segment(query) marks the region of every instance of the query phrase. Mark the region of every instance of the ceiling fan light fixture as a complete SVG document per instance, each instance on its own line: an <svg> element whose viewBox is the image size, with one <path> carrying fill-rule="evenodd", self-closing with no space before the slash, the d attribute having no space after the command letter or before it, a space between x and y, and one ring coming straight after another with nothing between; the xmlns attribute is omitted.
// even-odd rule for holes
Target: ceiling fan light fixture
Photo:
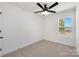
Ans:
<svg viewBox="0 0 79 59"><path fill-rule="evenodd" d="M40 13L44 16L45 16L49 14L49 12L45 11Z"/></svg>
<svg viewBox="0 0 79 59"><path fill-rule="evenodd" d="M42 5L39 3L36 4L43 10L41 11L37 11L33 13L39 13L43 15L44 16L48 15L50 13L56 13L56 11L50 10L52 8L56 6L57 4L58 6L58 2L55 2L55 3L48 7L47 4Z"/></svg>

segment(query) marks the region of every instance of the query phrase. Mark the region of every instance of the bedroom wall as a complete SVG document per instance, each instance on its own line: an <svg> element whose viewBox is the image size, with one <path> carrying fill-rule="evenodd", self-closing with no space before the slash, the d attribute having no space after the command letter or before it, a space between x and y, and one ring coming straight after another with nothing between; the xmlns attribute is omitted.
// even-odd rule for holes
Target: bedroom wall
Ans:
<svg viewBox="0 0 79 59"><path fill-rule="evenodd" d="M1 31L1 24L2 26L1 21L1 14L0 15L0 29ZM1 48L1 43L2 39L0 38L0 50ZM0 37L2 36L0 31ZM0 52L0 57L1 55L1 50ZM0 7L0 12L1 12L1 8Z"/></svg>
<svg viewBox="0 0 79 59"><path fill-rule="evenodd" d="M76 12L75 8L73 9L74 8L60 12L57 13L53 15L49 15L46 19L45 26L45 30L44 39L46 39L50 41L59 43L72 46L76 46L76 22L75 24L76 20ZM65 17L68 16L72 17L73 26L72 27L72 31L69 35L67 34L68 35L62 34L60 34L58 30L58 19L61 18Z"/></svg>
<svg viewBox="0 0 79 59"><path fill-rule="evenodd" d="M79 55L79 15L78 17L79 13L79 3L76 8L76 44L77 52Z"/></svg>
<svg viewBox="0 0 79 59"><path fill-rule="evenodd" d="M0 4L2 8L2 21L3 19L2 24L3 25L2 28L3 34L2 34L4 38L2 42L2 47L3 51L2 49L2 55L15 50L17 49L28 45L38 41L42 39L42 27L41 29L42 25L42 21L41 17L40 17L37 15L33 13L23 11L23 10L18 7L5 3L2 3Z"/></svg>

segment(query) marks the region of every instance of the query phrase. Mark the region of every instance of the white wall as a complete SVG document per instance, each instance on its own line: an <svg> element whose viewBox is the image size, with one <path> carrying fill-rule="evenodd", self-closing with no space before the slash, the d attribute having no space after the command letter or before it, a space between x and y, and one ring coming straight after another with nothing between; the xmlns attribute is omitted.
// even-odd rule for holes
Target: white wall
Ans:
<svg viewBox="0 0 79 59"><path fill-rule="evenodd" d="M44 38L50 41L56 42L68 45L72 46L76 46L76 28L75 24L76 20L75 22L76 18L75 20L76 15L75 17L76 13L76 12L75 8L73 9L71 9L60 12L53 15L48 16L46 19L45 26L46 24L45 29L46 30L45 33ZM73 20L71 21L73 22L72 31L69 35L67 34L68 35L61 34L59 33L58 28L58 19L65 17L67 17L68 16L72 17Z"/></svg>
<svg viewBox="0 0 79 59"><path fill-rule="evenodd" d="M26 46L33 43L38 41L42 39L42 27L41 29L42 25L42 20L41 22L42 19L37 15L33 13L26 12L17 7L16 7L12 5L10 5L6 3L2 3L1 6L2 4L2 16L3 24L2 22L3 27L2 25L3 28L2 28L4 39L2 42L3 43L2 46L3 51L2 49L2 54L5 54L14 50L18 48L20 48L24 46Z"/></svg>
<svg viewBox="0 0 79 59"><path fill-rule="evenodd" d="M76 46L78 54L79 54L79 3L76 8Z"/></svg>
<svg viewBox="0 0 79 59"><path fill-rule="evenodd" d="M1 29L1 15L0 17L0 31ZM1 38L0 40L0 49L1 47ZM0 52L0 57L1 55L1 50ZM1 32L0 35L1 37Z"/></svg>

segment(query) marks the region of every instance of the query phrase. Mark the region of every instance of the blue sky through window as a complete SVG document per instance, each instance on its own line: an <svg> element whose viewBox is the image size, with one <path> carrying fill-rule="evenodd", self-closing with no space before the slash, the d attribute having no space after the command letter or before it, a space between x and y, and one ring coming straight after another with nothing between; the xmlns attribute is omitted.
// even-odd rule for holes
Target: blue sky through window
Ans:
<svg viewBox="0 0 79 59"><path fill-rule="evenodd" d="M65 17L64 20L64 26L67 27L71 27L72 25L72 18L70 17Z"/></svg>

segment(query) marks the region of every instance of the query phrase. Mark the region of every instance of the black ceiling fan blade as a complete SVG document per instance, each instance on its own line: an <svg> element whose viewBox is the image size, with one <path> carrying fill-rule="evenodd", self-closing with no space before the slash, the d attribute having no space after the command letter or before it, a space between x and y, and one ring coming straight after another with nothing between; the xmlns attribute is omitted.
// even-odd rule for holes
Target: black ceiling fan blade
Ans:
<svg viewBox="0 0 79 59"><path fill-rule="evenodd" d="M37 3L38 6L43 9L43 6L39 3Z"/></svg>
<svg viewBox="0 0 79 59"><path fill-rule="evenodd" d="M39 13L44 11L36 11L38 12L33 12L35 13Z"/></svg>
<svg viewBox="0 0 79 59"><path fill-rule="evenodd" d="M48 12L56 13L56 11L54 11L48 10Z"/></svg>
<svg viewBox="0 0 79 59"><path fill-rule="evenodd" d="M56 6L57 4L58 6L58 2L56 2L48 8L51 9L51 8Z"/></svg>

